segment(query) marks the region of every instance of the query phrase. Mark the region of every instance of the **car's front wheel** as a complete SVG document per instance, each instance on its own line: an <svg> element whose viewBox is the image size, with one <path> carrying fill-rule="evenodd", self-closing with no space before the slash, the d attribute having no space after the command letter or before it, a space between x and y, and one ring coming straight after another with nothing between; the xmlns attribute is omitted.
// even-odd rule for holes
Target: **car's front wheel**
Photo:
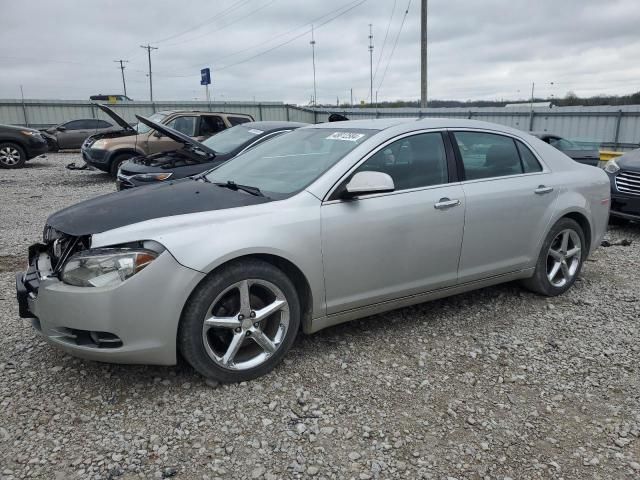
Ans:
<svg viewBox="0 0 640 480"><path fill-rule="evenodd" d="M0 143L0 167L14 169L23 167L26 161L26 153L19 145L8 142Z"/></svg>
<svg viewBox="0 0 640 480"><path fill-rule="evenodd" d="M279 269L264 261L252 259L231 264L213 273L202 282L191 295L183 312L178 334L179 349L184 358L203 376L222 382L237 382L249 380L268 373L282 360L294 341L300 324L300 307L297 292L290 279Z"/></svg>
<svg viewBox="0 0 640 480"><path fill-rule="evenodd" d="M525 287L537 293L548 296L557 296L568 290L574 283L581 270L587 251L587 247L583 230L577 222L569 218L563 218L554 225L548 234L540 253L533 277L524 281Z"/></svg>

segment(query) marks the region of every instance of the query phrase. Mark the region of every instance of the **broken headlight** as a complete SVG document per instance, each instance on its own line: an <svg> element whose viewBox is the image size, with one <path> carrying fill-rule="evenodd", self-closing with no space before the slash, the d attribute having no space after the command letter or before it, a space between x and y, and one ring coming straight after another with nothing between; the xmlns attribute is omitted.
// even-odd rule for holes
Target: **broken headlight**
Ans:
<svg viewBox="0 0 640 480"><path fill-rule="evenodd" d="M613 174L617 173L620 169L619 165L618 164L615 159L611 159L613 160L608 161L604 167L604 170L608 173Z"/></svg>
<svg viewBox="0 0 640 480"><path fill-rule="evenodd" d="M70 257L62 270L61 277L62 281L70 285L86 287L99 287L117 285L139 272L157 258L158 253L145 249L113 249L98 249L84 251Z"/></svg>

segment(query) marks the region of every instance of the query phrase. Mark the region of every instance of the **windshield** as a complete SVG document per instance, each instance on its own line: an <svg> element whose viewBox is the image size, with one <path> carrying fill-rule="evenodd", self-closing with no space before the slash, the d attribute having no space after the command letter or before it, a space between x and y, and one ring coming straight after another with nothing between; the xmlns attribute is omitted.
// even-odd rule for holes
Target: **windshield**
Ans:
<svg viewBox="0 0 640 480"><path fill-rule="evenodd" d="M133 126L139 134L147 133L152 129L146 125L139 122ZM167 115L161 112L159 112L154 114L147 118L152 121L158 123L162 123L162 121Z"/></svg>
<svg viewBox="0 0 640 480"><path fill-rule="evenodd" d="M206 146L211 149L220 154L225 154L229 153L253 138L258 136L264 133L264 131L256 128L249 128L239 125L230 128L215 135L202 142Z"/></svg>
<svg viewBox="0 0 640 480"><path fill-rule="evenodd" d="M372 130L334 129L323 129L303 128L278 137L253 148L217 168L206 176L207 181L219 183L234 182L238 184L256 187L267 194L271 193L287 195L301 190L307 186L365 140L378 131Z"/></svg>

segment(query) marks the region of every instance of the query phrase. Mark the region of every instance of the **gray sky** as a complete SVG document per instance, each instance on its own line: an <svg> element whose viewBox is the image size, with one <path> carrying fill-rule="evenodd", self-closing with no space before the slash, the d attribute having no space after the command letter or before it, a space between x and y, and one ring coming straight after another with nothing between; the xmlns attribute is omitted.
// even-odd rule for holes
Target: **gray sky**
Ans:
<svg viewBox="0 0 640 480"><path fill-rule="evenodd" d="M351 87L356 101L368 98L369 82L368 23L374 24L374 71L378 66L374 86L380 100L419 99L419 68L420 0L204 0L102 1L98 0L30 1L0 0L3 22L0 38L0 98L19 98L22 83L26 98L86 99L94 93L122 93L121 73L114 59L129 59L125 72L129 97L149 100L146 52L138 46L149 42L160 49L152 53L155 99L171 100L204 99L204 88L199 85L199 68L209 65L213 71L212 97L216 100L273 100L307 104L313 92L310 25L315 23L317 88L319 102L348 101ZM535 80L537 95L564 96L569 90L581 95L629 93L640 90L640 36L638 29L640 2L633 0L429 0L429 99L526 99ZM402 31L398 34L408 3L409 7ZM387 40L383 42L389 24Z"/></svg>

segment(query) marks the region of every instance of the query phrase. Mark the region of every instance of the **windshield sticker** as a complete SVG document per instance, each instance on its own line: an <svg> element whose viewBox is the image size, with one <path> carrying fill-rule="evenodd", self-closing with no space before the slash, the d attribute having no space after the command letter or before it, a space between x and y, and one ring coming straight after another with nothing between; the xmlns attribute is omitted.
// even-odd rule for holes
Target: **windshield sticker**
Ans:
<svg viewBox="0 0 640 480"><path fill-rule="evenodd" d="M254 129L249 129L248 131L251 133L255 135L262 134L263 132L262 130Z"/></svg>
<svg viewBox="0 0 640 480"><path fill-rule="evenodd" d="M336 140L356 142L360 139L365 136L365 134L349 132L335 132L325 138L328 140Z"/></svg>

